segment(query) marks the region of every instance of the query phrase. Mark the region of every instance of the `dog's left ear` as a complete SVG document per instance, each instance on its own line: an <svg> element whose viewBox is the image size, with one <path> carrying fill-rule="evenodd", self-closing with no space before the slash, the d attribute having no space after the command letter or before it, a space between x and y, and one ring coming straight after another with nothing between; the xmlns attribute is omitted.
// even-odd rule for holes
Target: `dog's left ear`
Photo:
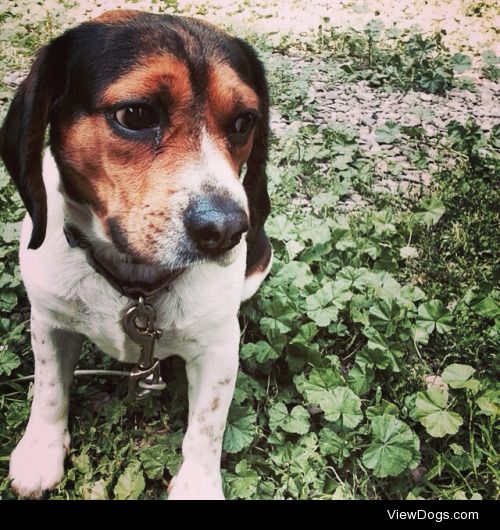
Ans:
<svg viewBox="0 0 500 530"><path fill-rule="evenodd" d="M250 68L253 86L256 91L260 101L260 111L262 115L255 132L253 146L247 164L247 169L243 183L249 202L250 216L250 228L247 235L247 240L249 244L249 251L253 248L259 248L267 239L263 228L270 211L270 202L267 187L266 165L268 154L269 130L269 96L267 83L263 66L252 47L238 38L238 42L245 52ZM247 262L253 258L249 253L247 257Z"/></svg>
<svg viewBox="0 0 500 530"><path fill-rule="evenodd" d="M28 248L36 249L43 243L46 231L47 215L47 206L46 193L42 177L42 153L45 133L55 99L63 78L64 60L59 52L61 37L39 50L30 72L19 88L11 104L0 133L0 154L17 187L33 223L33 230Z"/></svg>

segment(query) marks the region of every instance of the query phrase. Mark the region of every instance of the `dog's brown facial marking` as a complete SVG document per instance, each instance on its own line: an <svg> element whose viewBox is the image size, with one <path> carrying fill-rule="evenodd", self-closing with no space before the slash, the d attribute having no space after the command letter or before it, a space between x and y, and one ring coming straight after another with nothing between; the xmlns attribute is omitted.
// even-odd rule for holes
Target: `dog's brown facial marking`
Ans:
<svg viewBox="0 0 500 530"><path fill-rule="evenodd" d="M235 71L226 63L215 60L209 67L208 72L208 78L207 95L209 102L209 106L215 117L223 119L228 113L240 110L253 109L259 109L259 98L253 89L249 86L243 83L241 79Z"/></svg>
<svg viewBox="0 0 500 530"><path fill-rule="evenodd" d="M239 175L242 167L248 159L252 148L254 132L253 128L244 142L240 143L228 142L227 133L234 120L240 115L250 111L258 114L260 106L259 98L253 89L242 82L237 73L225 62L215 60L208 68L207 103L207 111L206 115L208 130L212 136L217 142L221 149L225 149L229 160L236 174Z"/></svg>
<svg viewBox="0 0 500 530"><path fill-rule="evenodd" d="M160 148L145 142L135 142L121 137L113 132L104 115L82 117L64 133L61 154L62 165L67 171L66 178L70 180L70 187L79 202L84 202L90 205L110 238L122 252L127 251L147 258L152 241L145 236L159 231L160 227L165 227L172 213L173 198L183 187L180 177L182 168L196 150L193 142L184 131L177 131L167 137L162 137ZM119 226L120 238L115 237Z"/></svg>
<svg viewBox="0 0 500 530"><path fill-rule="evenodd" d="M130 21L140 16L141 12L136 10L120 9L113 10L107 11L96 17L93 20L94 22L107 23L113 24Z"/></svg>
<svg viewBox="0 0 500 530"><path fill-rule="evenodd" d="M171 54L161 54L157 55L143 55L133 68L106 88L102 98L102 105L111 106L124 101L145 100L157 97L173 104L171 108L168 109L169 113L181 112L186 109L193 99L193 94L188 66L183 61Z"/></svg>

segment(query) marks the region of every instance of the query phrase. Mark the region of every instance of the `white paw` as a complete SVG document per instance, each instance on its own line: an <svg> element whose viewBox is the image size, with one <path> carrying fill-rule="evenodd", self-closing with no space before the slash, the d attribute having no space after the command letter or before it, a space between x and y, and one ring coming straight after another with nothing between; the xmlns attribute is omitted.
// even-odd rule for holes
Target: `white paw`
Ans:
<svg viewBox="0 0 500 530"><path fill-rule="evenodd" d="M171 481L168 489L169 493L168 500L224 500L220 471L216 470L211 471L206 469L198 464L186 462L182 464L178 473Z"/></svg>
<svg viewBox="0 0 500 530"><path fill-rule="evenodd" d="M13 490L21 497L28 498L38 498L47 490L53 489L62 479L64 475L64 460L69 447L70 438L67 432L63 435L59 429L55 431L51 428L43 429L39 428L35 429L31 428L27 430L23 437L11 455L10 462L9 476Z"/></svg>

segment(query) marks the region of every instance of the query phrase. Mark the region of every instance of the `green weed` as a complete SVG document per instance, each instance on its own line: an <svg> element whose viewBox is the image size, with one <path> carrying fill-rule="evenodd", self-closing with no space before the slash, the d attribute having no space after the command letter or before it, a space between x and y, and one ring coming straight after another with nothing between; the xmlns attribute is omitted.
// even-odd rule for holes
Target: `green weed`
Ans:
<svg viewBox="0 0 500 530"><path fill-rule="evenodd" d="M367 24L363 31L340 31L331 26L328 19L318 30L317 43L311 47L313 51L317 51L328 60L339 62L346 79L354 81L365 80L373 87L379 87L384 89L405 91L414 90L434 94L443 94L456 84L458 75L468 70L471 66L471 58L467 55L459 52L452 55L443 43L443 35L439 32L426 36L411 30L400 31L396 28L385 28L381 19L374 19Z"/></svg>

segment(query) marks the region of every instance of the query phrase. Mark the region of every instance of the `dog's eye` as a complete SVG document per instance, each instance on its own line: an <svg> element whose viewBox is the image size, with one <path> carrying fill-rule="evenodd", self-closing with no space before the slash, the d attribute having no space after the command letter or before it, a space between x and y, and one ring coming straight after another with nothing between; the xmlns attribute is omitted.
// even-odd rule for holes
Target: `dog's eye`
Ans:
<svg viewBox="0 0 500 530"><path fill-rule="evenodd" d="M232 125L228 133L228 138L231 143L237 145L241 145L245 143L248 137L254 126L255 122L255 116L250 113L245 113L238 116Z"/></svg>
<svg viewBox="0 0 500 530"><path fill-rule="evenodd" d="M116 111L115 116L116 121L123 127L127 129L136 131L139 130L152 128L158 125L159 119L157 112L150 106L146 105L140 105L137 104L133 105L128 105Z"/></svg>

